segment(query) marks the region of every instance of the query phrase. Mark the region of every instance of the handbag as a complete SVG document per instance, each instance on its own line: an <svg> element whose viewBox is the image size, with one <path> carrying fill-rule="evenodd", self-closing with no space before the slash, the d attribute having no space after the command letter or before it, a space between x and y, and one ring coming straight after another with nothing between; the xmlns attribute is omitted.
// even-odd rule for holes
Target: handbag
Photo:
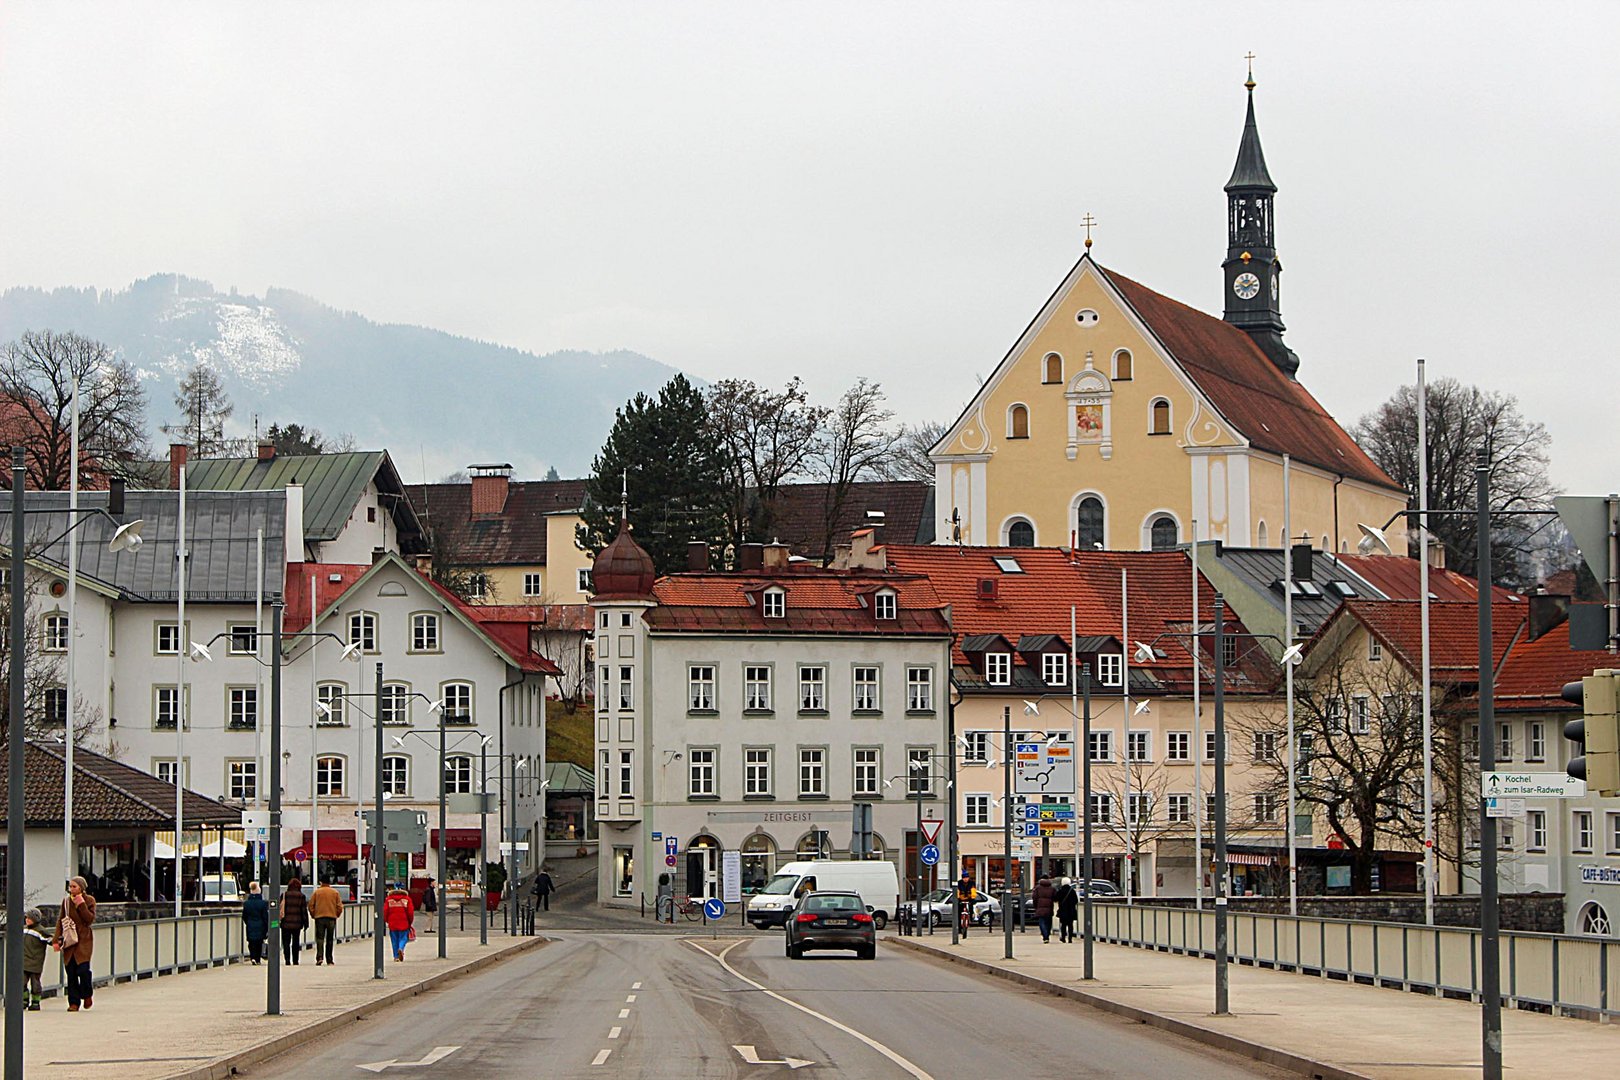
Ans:
<svg viewBox="0 0 1620 1080"><path fill-rule="evenodd" d="M414 942L416 939L416 931L414 925L409 928L407 942Z"/></svg>
<svg viewBox="0 0 1620 1080"><path fill-rule="evenodd" d="M62 948L72 948L78 944L79 938L76 924L70 915L63 915L60 921L58 932Z"/></svg>

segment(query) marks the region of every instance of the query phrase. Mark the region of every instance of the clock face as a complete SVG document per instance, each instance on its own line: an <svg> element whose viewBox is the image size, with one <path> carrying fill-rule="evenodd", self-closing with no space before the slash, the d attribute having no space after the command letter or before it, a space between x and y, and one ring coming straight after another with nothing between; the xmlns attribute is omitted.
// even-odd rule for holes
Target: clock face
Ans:
<svg viewBox="0 0 1620 1080"><path fill-rule="evenodd" d="M1270 280L1271 301L1275 304L1278 299L1279 285L1279 279L1274 273Z"/></svg>
<svg viewBox="0 0 1620 1080"><path fill-rule="evenodd" d="M1245 272L1238 275L1233 282L1233 291L1240 299L1250 300L1257 296L1260 290L1260 282L1257 276L1250 272Z"/></svg>

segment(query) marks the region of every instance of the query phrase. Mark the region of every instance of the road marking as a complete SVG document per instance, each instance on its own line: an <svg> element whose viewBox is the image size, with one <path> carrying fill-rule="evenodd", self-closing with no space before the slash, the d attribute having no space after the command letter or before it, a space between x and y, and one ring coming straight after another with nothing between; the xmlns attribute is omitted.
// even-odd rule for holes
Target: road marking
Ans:
<svg viewBox="0 0 1620 1080"><path fill-rule="evenodd" d="M601 1049L591 1063L594 1066L599 1066L605 1063L611 1053L611 1049Z"/></svg>
<svg viewBox="0 0 1620 1080"><path fill-rule="evenodd" d="M608 1037L611 1040L617 1040L620 1036L622 1028L618 1026L614 1026L610 1030Z"/></svg>
<svg viewBox="0 0 1620 1080"><path fill-rule="evenodd" d="M641 981L636 981L638 982L634 982L631 988L633 990L640 990L643 985Z"/></svg>
<svg viewBox="0 0 1620 1080"><path fill-rule="evenodd" d="M627 1008L619 1010L619 1018L622 1019L628 1018L630 1014L630 1010Z"/></svg>
<svg viewBox="0 0 1620 1080"><path fill-rule="evenodd" d="M434 1048L418 1061L400 1061L396 1059L377 1062L359 1064L357 1067L377 1074L389 1068L406 1068L430 1066L434 1064L458 1050L460 1046L439 1046Z"/></svg>
<svg viewBox="0 0 1620 1080"><path fill-rule="evenodd" d="M626 1000L627 1003L634 1003L637 998L637 994L628 994Z"/></svg>
<svg viewBox="0 0 1620 1080"><path fill-rule="evenodd" d="M816 1064L816 1062L786 1056L782 1059L762 1059L758 1056L756 1047L752 1045L734 1045L733 1049L737 1051L745 1063L756 1065L768 1065L785 1064L792 1070Z"/></svg>
<svg viewBox="0 0 1620 1080"><path fill-rule="evenodd" d="M917 1080L934 1080L931 1074L885 1045L869 1036L785 996L743 975L729 964L726 958L731 950L747 942L735 941L717 954L711 953L689 940L688 944L713 959L732 976L762 992L766 995L852 1036L884 1056Z"/></svg>

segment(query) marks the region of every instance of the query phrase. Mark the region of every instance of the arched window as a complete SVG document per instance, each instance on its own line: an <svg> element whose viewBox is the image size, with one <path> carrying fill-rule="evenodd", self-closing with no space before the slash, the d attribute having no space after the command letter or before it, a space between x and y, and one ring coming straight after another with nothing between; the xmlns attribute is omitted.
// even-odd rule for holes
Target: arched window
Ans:
<svg viewBox="0 0 1620 1080"><path fill-rule="evenodd" d="M340 755L327 755L316 758L316 792L320 797L341 798L346 795L346 759Z"/></svg>
<svg viewBox="0 0 1620 1080"><path fill-rule="evenodd" d="M1179 533L1178 526L1174 518L1168 515L1161 515L1152 522L1150 529L1151 548L1155 551L1161 551L1173 549L1179 541Z"/></svg>
<svg viewBox="0 0 1620 1080"><path fill-rule="evenodd" d="M757 892L768 882L774 870L775 845L771 837L762 833L756 833L746 837L741 846L741 865L742 887L745 893Z"/></svg>
<svg viewBox="0 0 1620 1080"><path fill-rule="evenodd" d="M1580 933L1589 935L1602 936L1607 936L1613 933L1613 927L1606 911L1602 905L1596 902L1590 902L1581 909L1580 916Z"/></svg>
<svg viewBox="0 0 1620 1080"><path fill-rule="evenodd" d="M1007 526L1007 545L1011 547L1033 547L1035 542L1035 533L1031 523L1023 519L1016 519Z"/></svg>
<svg viewBox="0 0 1620 1080"><path fill-rule="evenodd" d="M1258 547L1264 548L1268 546L1268 527L1262 519L1258 524L1256 538Z"/></svg>
<svg viewBox="0 0 1620 1080"><path fill-rule="evenodd" d="M1088 496L1080 501L1077 512L1077 537L1078 547L1082 550L1090 550L1102 548L1105 542L1105 510L1102 501L1095 496Z"/></svg>
<svg viewBox="0 0 1620 1080"><path fill-rule="evenodd" d="M1130 381L1133 377L1133 362L1131 353L1127 350L1122 349L1114 354L1114 369L1113 380L1118 381Z"/></svg>
<svg viewBox="0 0 1620 1080"><path fill-rule="evenodd" d="M384 794L399 797L407 796L409 792L409 758L404 755L387 755L382 760L382 781Z"/></svg>
<svg viewBox="0 0 1620 1080"><path fill-rule="evenodd" d="M1171 433L1171 405L1166 399L1159 398L1154 401L1151 408L1151 424L1150 433L1154 435L1167 435Z"/></svg>
<svg viewBox="0 0 1620 1080"><path fill-rule="evenodd" d="M1062 359L1060 355L1055 353L1050 353L1044 358L1043 377L1043 384L1056 384L1062 382Z"/></svg>
<svg viewBox="0 0 1620 1080"><path fill-rule="evenodd" d="M450 755L445 758L444 763L443 780L446 792L450 794L467 794L473 792L473 777L474 773L473 758L469 755Z"/></svg>
<svg viewBox="0 0 1620 1080"><path fill-rule="evenodd" d="M797 843L795 851L797 860L813 860L832 853L822 849L820 835L816 830L804 834Z"/></svg>
<svg viewBox="0 0 1620 1080"><path fill-rule="evenodd" d="M1010 407L1008 417L1008 437L1012 439L1027 439L1029 435L1029 421L1027 407L1021 404L1016 404Z"/></svg>

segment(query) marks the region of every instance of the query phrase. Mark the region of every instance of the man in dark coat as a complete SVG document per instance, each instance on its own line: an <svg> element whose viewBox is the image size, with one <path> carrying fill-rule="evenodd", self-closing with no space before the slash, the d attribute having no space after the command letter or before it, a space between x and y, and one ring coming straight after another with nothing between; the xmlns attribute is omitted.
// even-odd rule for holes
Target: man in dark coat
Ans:
<svg viewBox="0 0 1620 1080"><path fill-rule="evenodd" d="M262 962L264 946L269 930L269 906L262 894L260 884L256 881L249 883L249 894L243 901L242 916L251 962L256 965Z"/></svg>
<svg viewBox="0 0 1620 1080"><path fill-rule="evenodd" d="M1076 937L1076 925L1080 900L1079 894L1071 879L1063 878L1056 892L1056 898L1060 938L1060 942L1073 942Z"/></svg>
<svg viewBox="0 0 1620 1080"><path fill-rule="evenodd" d="M1043 943L1049 943L1056 900L1056 891L1050 878L1043 876L1038 880L1032 895L1034 911L1041 932Z"/></svg>
<svg viewBox="0 0 1620 1080"><path fill-rule="evenodd" d="M535 878L532 888L537 903L541 905L542 910L549 911L549 898L554 890L554 886L551 876L542 868Z"/></svg>

